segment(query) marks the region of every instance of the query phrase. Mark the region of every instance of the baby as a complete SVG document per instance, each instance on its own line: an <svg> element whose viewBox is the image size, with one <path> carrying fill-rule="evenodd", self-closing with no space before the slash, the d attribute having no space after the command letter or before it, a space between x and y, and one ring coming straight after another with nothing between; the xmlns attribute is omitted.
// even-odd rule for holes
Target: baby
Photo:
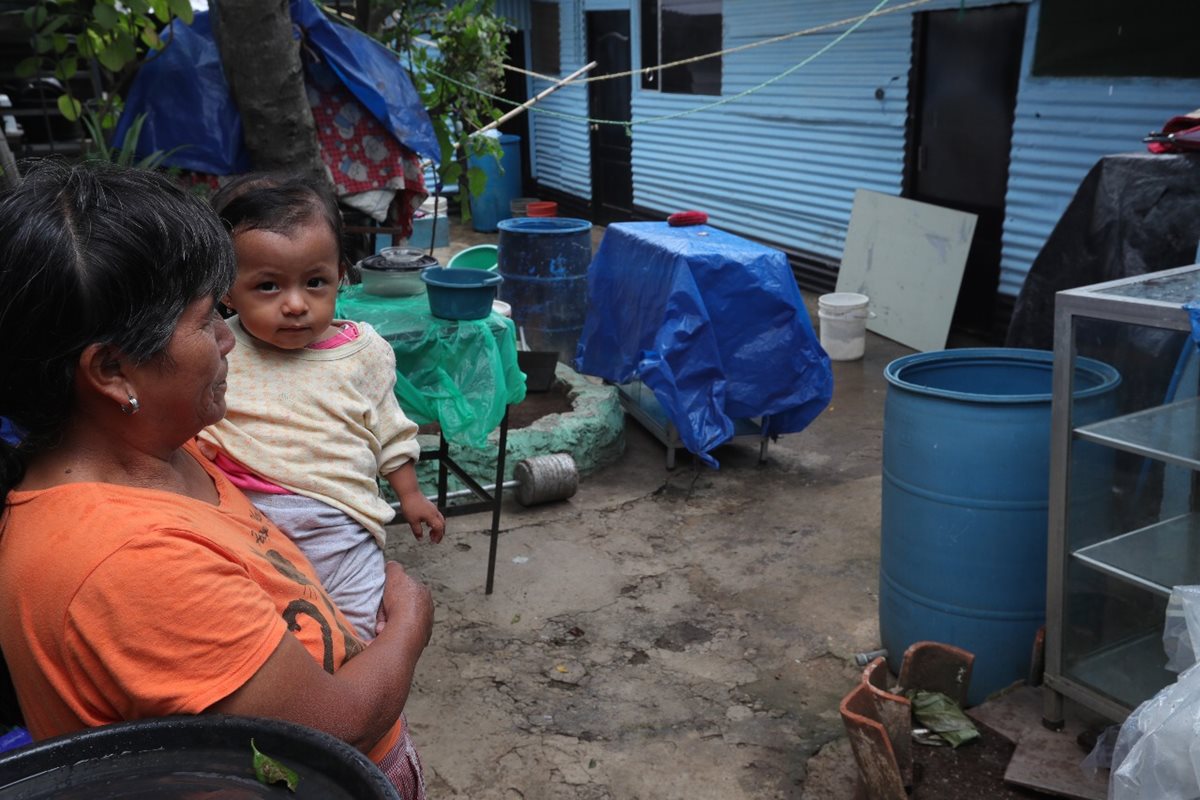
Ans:
<svg viewBox="0 0 1200 800"><path fill-rule="evenodd" d="M314 179L256 174L242 177L217 192L212 204L232 233L238 268L237 278L222 303L237 314L228 321L238 343L230 354L226 418L200 433L202 449L309 558L330 595L368 641L386 621L377 617L385 576L385 526L393 517L391 506L379 495L377 476L385 477L400 500L400 513L419 540L428 525L431 542L442 540L445 518L419 489L414 465L420 452L415 425L403 414L394 395L395 359L391 346L367 324L334 319L337 288L343 273L340 212L328 187Z"/></svg>

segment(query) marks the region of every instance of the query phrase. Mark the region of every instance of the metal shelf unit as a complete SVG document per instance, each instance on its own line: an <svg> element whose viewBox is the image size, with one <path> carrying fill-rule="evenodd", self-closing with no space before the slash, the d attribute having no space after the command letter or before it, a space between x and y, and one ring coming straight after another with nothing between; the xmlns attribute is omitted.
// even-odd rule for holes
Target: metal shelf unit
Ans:
<svg viewBox="0 0 1200 800"><path fill-rule="evenodd" d="M1191 324L1182 304L1200 299L1200 264L1063 291L1056 293L1049 508L1044 722L1049 728L1062 725L1064 697L1118 722L1176 676L1165 669L1161 612L1174 585L1200 583L1200 427L1200 401L1195 384L1178 392L1177 379L1187 359L1147 359L1130 341L1156 341L1164 354L1183 351ZM1080 426L1073 423L1075 363L1080 355L1106 361L1122 372L1124 390L1111 417ZM1154 374L1153 388L1144 387L1127 373ZM1171 378L1168 391L1154 394L1163 377Z"/></svg>

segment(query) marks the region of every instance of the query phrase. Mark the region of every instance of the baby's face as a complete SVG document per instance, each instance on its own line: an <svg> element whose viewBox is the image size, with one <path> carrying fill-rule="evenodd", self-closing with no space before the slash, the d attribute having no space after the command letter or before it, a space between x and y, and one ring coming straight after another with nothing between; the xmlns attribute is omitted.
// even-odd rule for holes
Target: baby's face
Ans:
<svg viewBox="0 0 1200 800"><path fill-rule="evenodd" d="M237 278L223 302L238 313L242 327L253 337L282 349L299 349L334 335L337 331L332 328L339 275L339 252L333 231L320 221L313 221L284 234L263 230L250 230L235 234L234 245L238 266Z"/></svg>

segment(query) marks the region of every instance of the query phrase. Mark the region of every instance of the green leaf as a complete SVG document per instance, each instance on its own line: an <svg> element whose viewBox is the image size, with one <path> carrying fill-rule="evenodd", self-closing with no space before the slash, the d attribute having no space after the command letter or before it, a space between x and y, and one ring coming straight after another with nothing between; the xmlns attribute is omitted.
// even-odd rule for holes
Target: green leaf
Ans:
<svg viewBox="0 0 1200 800"><path fill-rule="evenodd" d="M57 106L65 118L71 121L77 121L82 113L82 107L80 102L67 94L63 94L57 100Z"/></svg>
<svg viewBox="0 0 1200 800"><path fill-rule="evenodd" d="M35 56L31 56L20 61L14 69L16 76L23 78L32 77L37 71L40 65L40 59Z"/></svg>
<svg viewBox="0 0 1200 800"><path fill-rule="evenodd" d="M164 21L168 19L170 12L170 7L167 0L150 0L150 9L154 16Z"/></svg>
<svg viewBox="0 0 1200 800"><path fill-rule="evenodd" d="M102 3L98 3L94 6L92 14L94 20L99 27L104 30L110 30L116 26L120 21L120 16L114 7Z"/></svg>
<svg viewBox="0 0 1200 800"><path fill-rule="evenodd" d="M55 32L72 20L68 16L64 15L55 18L41 28L40 32L43 34L49 34Z"/></svg>
<svg viewBox="0 0 1200 800"><path fill-rule="evenodd" d="M141 40L149 49L158 50L164 45L156 30L151 26L147 26L142 29L140 36Z"/></svg>
<svg viewBox="0 0 1200 800"><path fill-rule="evenodd" d="M168 4L171 12L186 24L190 25L193 21L194 16L191 4L188 0L169 0Z"/></svg>
<svg viewBox="0 0 1200 800"><path fill-rule="evenodd" d="M470 167L467 172L468 184L471 195L477 197L481 195L487 183L487 173L482 169L478 167Z"/></svg>
<svg viewBox="0 0 1200 800"><path fill-rule="evenodd" d="M40 4L35 8L34 19L34 27L39 28L43 26L46 22L48 14L47 10L44 5Z"/></svg>
<svg viewBox="0 0 1200 800"><path fill-rule="evenodd" d="M122 66L136 61L137 57L136 41L132 35L126 31L121 31L117 37L115 44L120 55L123 60Z"/></svg>
<svg viewBox="0 0 1200 800"><path fill-rule="evenodd" d="M280 782L284 782L290 791L295 792L299 781L299 777L296 772L286 767L279 762L261 753L252 739L251 744L253 752L253 764L256 777L263 784L270 785Z"/></svg>
<svg viewBox="0 0 1200 800"><path fill-rule="evenodd" d="M97 50L95 54L96 59L107 69L113 72L119 72L126 62L123 57L117 50L114 43Z"/></svg>
<svg viewBox="0 0 1200 800"><path fill-rule="evenodd" d="M86 159L94 161L111 161L112 149L108 147L99 122L94 112L89 111L83 115L82 122L88 133L89 142L85 154Z"/></svg>
<svg viewBox="0 0 1200 800"><path fill-rule="evenodd" d="M100 33L93 28L86 29L85 35L77 38L77 47L82 58L94 58L105 48L104 41Z"/></svg>
<svg viewBox="0 0 1200 800"><path fill-rule="evenodd" d="M57 54L62 54L68 49L69 42L66 36L62 34L54 34L52 38L55 52Z"/></svg>
<svg viewBox="0 0 1200 800"><path fill-rule="evenodd" d="M38 35L34 37L34 51L40 54L50 52L53 48L53 37Z"/></svg>
<svg viewBox="0 0 1200 800"><path fill-rule="evenodd" d="M72 57L68 57L59 61L55 68L54 73L55 77L62 81L70 80L78 71L78 60Z"/></svg>

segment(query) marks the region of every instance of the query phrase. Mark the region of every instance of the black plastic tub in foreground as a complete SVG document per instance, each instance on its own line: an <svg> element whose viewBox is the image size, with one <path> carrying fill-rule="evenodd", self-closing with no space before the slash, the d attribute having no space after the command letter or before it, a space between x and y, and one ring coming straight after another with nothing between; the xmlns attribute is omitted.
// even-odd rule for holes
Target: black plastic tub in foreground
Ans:
<svg viewBox="0 0 1200 800"><path fill-rule="evenodd" d="M217 715L171 717L113 724L43 741L0 756L0 799L107 800L113 798L136 798L140 800L198 797L246 798L399 799L398 793L375 764L363 754L335 737L300 725L273 720ZM259 751L298 773L299 781L294 795L283 783L268 786L255 779L251 738Z"/></svg>

